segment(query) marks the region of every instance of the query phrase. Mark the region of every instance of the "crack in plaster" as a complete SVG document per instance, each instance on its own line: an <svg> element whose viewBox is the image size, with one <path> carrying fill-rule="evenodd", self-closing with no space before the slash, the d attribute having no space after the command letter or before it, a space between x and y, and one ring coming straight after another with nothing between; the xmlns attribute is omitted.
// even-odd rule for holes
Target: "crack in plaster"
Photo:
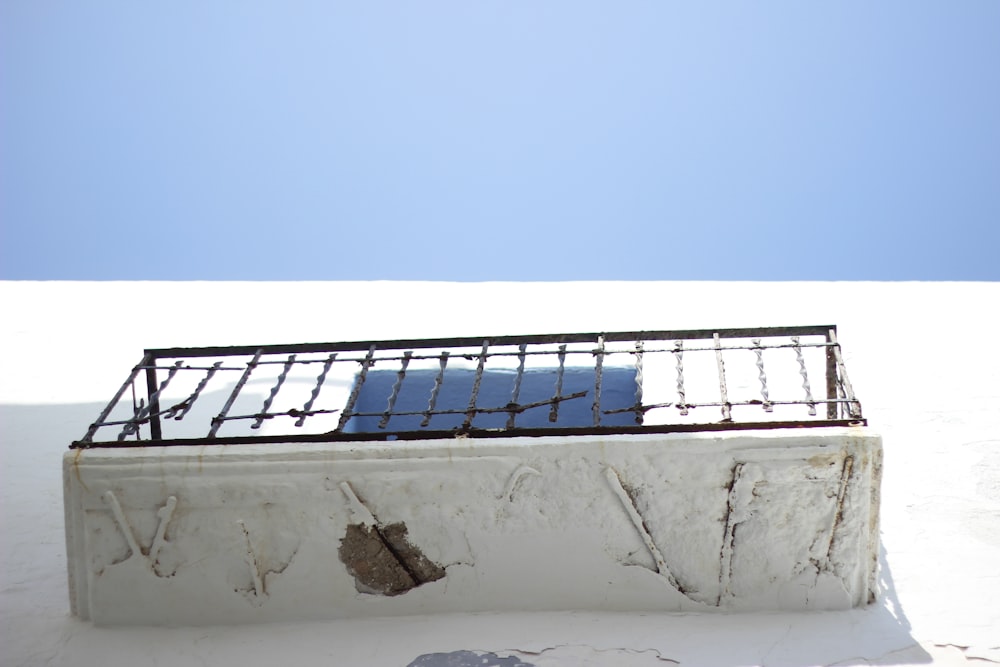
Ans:
<svg viewBox="0 0 1000 667"><path fill-rule="evenodd" d="M523 658L541 657L554 652L549 658L556 658L560 662L587 658L579 654L579 650L588 651L594 654L616 654L620 659L624 655L639 657L649 654L649 658L658 662L680 665L679 661L664 657L660 651L654 648L638 649L622 647L598 648L585 644L559 644L538 649L512 649L508 648L496 650L468 649L422 654L409 663L408 667L536 667L533 662L527 662ZM590 665L594 664L588 658L585 664ZM548 659L544 661L546 665L551 664ZM650 664L644 660L642 664ZM628 664L634 664L630 659Z"/></svg>
<svg viewBox="0 0 1000 667"><path fill-rule="evenodd" d="M236 522L243 533L247 548L243 554L244 561L250 569L252 580L251 589L236 589L243 594L256 606L261 606L268 597L267 584L269 575L279 575L285 572L297 554L298 547L290 554L287 560L276 568L265 569L261 566L253 547L249 532L242 518Z"/></svg>
<svg viewBox="0 0 1000 667"><path fill-rule="evenodd" d="M979 650L967 645L963 645L950 643L934 643L933 646L940 648L956 648L962 652L966 661L981 661L996 664L1000 664L1000 655L995 659L982 654ZM1000 654L1000 646L994 646L987 649L990 653L996 652Z"/></svg>
<svg viewBox="0 0 1000 667"><path fill-rule="evenodd" d="M766 664L767 657L790 635L793 626L790 624L786 626L785 632L781 636L773 642L766 652L762 655L760 663L762 667Z"/></svg>
<svg viewBox="0 0 1000 667"><path fill-rule="evenodd" d="M558 644L537 650L517 649L504 649L505 652L519 653L526 655L543 655L548 652L568 648L581 648L588 649L596 653L622 652L635 655L639 655L651 652L656 660L679 665L679 661L670 658L664 657L661 651L655 648L638 649L625 647L597 648L588 644Z"/></svg>
<svg viewBox="0 0 1000 667"><path fill-rule="evenodd" d="M827 664L823 667L846 667L858 665L872 665L923 664L927 663L940 664L956 664L955 659L960 660L964 663L981 662L993 664L1000 664L1000 659L995 660L975 652L969 653L972 647L949 643L913 642L915 643L871 657L856 655ZM943 654L933 649L955 649L961 652L961 656L950 654ZM996 650L1000 647L994 647L990 650Z"/></svg>
<svg viewBox="0 0 1000 667"><path fill-rule="evenodd" d="M843 508L848 488L852 475L854 460L854 456L848 455L844 459L837 499L834 519L831 527L825 565L829 566L833 551L836 545L836 539L837 531L843 519Z"/></svg>
<svg viewBox="0 0 1000 667"><path fill-rule="evenodd" d="M732 469L730 480L727 486L727 501L723 520L725 527L720 555L719 594L715 606L721 606L723 597L731 594L730 587L736 523L733 519L737 498L736 492L738 483L741 479L744 466L744 462L737 462Z"/></svg>

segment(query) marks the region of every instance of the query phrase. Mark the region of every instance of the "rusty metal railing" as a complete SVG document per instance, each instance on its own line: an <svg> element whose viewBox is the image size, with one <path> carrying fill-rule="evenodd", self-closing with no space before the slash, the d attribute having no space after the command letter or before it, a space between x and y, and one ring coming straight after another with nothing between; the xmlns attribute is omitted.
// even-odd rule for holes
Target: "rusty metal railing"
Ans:
<svg viewBox="0 0 1000 667"><path fill-rule="evenodd" d="M149 349L84 436L72 448L443 438L648 433L866 425L847 373L835 325L730 329L586 333L251 346ZM819 396L812 383L821 376Z"/></svg>

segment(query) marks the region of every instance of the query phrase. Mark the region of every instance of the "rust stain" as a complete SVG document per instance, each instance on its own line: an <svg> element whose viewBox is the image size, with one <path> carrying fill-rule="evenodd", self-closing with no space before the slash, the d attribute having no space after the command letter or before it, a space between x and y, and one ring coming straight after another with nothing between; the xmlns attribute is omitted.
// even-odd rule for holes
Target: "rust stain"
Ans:
<svg viewBox="0 0 1000 667"><path fill-rule="evenodd" d="M83 481L79 466L80 460L82 457L84 449L77 449L75 454L73 463L74 473L79 483L84 490L89 492L90 490L84 481Z"/></svg>
<svg viewBox="0 0 1000 667"><path fill-rule="evenodd" d="M808 464L815 467L819 467L833 465L837 462L838 458L837 455L829 454L818 454L806 460Z"/></svg>

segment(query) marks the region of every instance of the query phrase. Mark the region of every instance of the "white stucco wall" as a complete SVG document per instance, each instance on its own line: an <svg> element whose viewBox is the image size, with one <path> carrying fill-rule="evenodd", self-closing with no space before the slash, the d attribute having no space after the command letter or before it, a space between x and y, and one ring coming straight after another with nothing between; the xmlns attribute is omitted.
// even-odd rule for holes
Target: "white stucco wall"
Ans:
<svg viewBox="0 0 1000 667"><path fill-rule="evenodd" d="M453 611L542 610L669 611L846 609L873 600L878 543L878 493L881 468L881 440L861 427L737 433L419 441L76 450L64 456L71 597L76 614L103 624L133 623L179 625L410 614ZM403 523L409 542L444 570L445 576L392 596L375 593L351 576L339 552L349 524L375 524L380 527Z"/></svg>

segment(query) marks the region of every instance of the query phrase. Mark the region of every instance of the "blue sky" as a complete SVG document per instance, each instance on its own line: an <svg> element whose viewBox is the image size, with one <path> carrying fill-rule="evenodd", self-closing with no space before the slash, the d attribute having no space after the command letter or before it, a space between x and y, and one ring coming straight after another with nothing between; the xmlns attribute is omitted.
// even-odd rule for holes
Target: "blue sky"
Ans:
<svg viewBox="0 0 1000 667"><path fill-rule="evenodd" d="M737 280L1000 280L1000 6L999 2L497 2L50 2L0 1L0 279L412 279L451 280L696 279Z"/></svg>

